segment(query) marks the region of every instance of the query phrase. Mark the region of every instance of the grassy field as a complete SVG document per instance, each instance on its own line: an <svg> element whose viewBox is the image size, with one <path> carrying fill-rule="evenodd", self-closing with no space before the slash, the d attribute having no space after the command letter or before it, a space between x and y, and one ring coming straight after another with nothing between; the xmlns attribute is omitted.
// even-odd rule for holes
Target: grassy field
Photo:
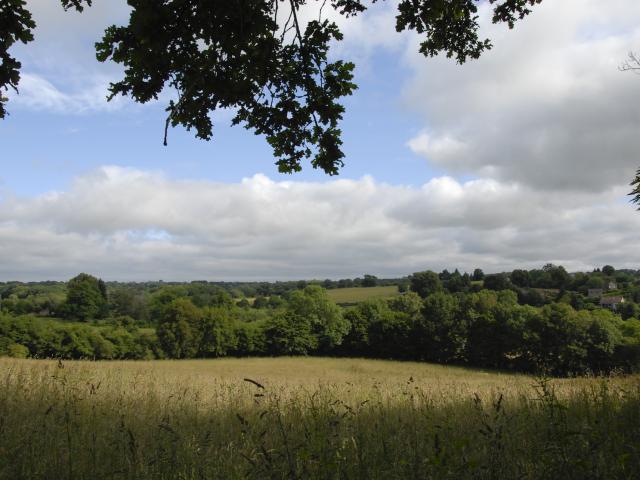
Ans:
<svg viewBox="0 0 640 480"><path fill-rule="evenodd" d="M640 467L640 378L632 377L553 380L408 362L310 358L250 359L90 363L0 359L0 479L54 478L59 479L254 479L536 478L638 478Z"/></svg>
<svg viewBox="0 0 640 480"><path fill-rule="evenodd" d="M399 295L397 286L393 285L392 286L362 287L331 289L327 290L327 293L331 299L338 304L353 304L375 298L388 298Z"/></svg>

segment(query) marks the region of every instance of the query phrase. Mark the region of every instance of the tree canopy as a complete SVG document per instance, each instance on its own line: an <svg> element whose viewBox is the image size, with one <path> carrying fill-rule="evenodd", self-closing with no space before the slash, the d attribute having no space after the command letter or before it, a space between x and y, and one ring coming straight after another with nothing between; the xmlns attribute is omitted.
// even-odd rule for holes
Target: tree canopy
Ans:
<svg viewBox="0 0 640 480"><path fill-rule="evenodd" d="M84 321L104 316L106 314L107 302L107 293L105 283L100 279L86 273L82 273L68 281L65 309L65 315L67 318Z"/></svg>
<svg viewBox="0 0 640 480"><path fill-rule="evenodd" d="M345 110L341 100L358 88L353 82L354 63L342 60L330 61L328 55L331 42L342 40L342 35L336 23L323 17L323 8L330 8L348 18L368 9L363 0L242 0L235 2L220 0L165 0L161 1L127 0L131 10L128 26L109 26L95 48L99 62L112 61L125 67L124 78L110 85L108 99L124 94L141 103L156 99L165 88L174 89L178 96L168 102L164 141L166 145L168 127L180 125L206 140L212 139L213 125L210 114L217 109L231 109L236 113L232 122L264 136L273 149L279 171L287 173L300 171L305 160L330 175L338 174L344 158L339 124ZM478 7L482 0L400 0L396 20L396 31L413 30L423 37L419 51L427 57L442 53L460 63L477 58L492 46L490 40L479 36ZM0 90L18 89L21 63L9 54L8 49L17 42L32 42L35 24L24 0L0 0ZM488 0L493 6L493 23L506 23L511 28L543 0ZM314 3L319 6L319 17L305 24L299 20L300 9ZM93 0L61 0L62 8L82 11ZM0 118L5 118L7 97L0 95Z"/></svg>

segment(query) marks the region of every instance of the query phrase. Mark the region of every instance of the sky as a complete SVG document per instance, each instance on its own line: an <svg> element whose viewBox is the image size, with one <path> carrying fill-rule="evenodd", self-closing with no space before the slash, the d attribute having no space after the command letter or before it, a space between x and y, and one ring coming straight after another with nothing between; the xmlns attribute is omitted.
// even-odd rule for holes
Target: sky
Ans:
<svg viewBox="0 0 640 480"><path fill-rule="evenodd" d="M123 75L119 65L97 63L93 46L107 25L127 23L128 9L124 0L97 2L83 13L64 12L56 1L27 0L36 21L35 42L11 50L23 64L19 95L9 93L9 116L0 123L0 280L64 280L84 271L109 280L263 280L351 278L367 273L391 278L426 269L494 272L540 267L549 262L563 265L570 271L585 271L608 264L621 268L640 268L640 214L628 200L629 184L640 164L640 76L618 70L630 50L640 51L640 3L635 0L546 0L512 30L491 24L489 4L480 3L481 34L492 39L494 48L480 59L461 66L444 57L427 59L418 52L420 36L395 33L396 1L379 2L356 19L335 18L346 38L333 47L333 57L355 61L358 90L344 102L347 110L342 126L346 166L332 178L306 164L300 174L279 174L266 140L240 127L230 127L230 112L214 112L214 140L202 141L178 127L169 131L169 146L163 146L164 101L139 106L124 97L106 102L107 85Z"/></svg>

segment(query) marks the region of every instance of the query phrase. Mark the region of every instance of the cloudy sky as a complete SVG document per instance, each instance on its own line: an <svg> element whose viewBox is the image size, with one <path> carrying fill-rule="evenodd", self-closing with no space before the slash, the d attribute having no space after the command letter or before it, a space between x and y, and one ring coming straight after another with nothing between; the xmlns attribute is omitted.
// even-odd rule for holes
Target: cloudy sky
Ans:
<svg viewBox="0 0 640 480"><path fill-rule="evenodd" d="M301 174L279 175L265 140L239 127L230 128L228 112L215 112L214 140L206 143L179 129L170 130L169 146L163 148L164 104L138 105L122 99L106 103L106 86L122 74L118 66L96 63L92 46L106 25L126 22L128 14L124 0L101 2L83 14L64 13L56 2L28 1L38 25L35 43L12 50L24 65L19 95L10 95L9 117L0 124L0 280L66 279L83 270L110 280L196 280L343 278L370 274L399 277L421 269L483 269L487 272L539 267L550 261L575 272L606 264L640 269L640 215L628 201L629 184L640 163L640 77L617 69L630 50L640 51L640 3L636 0L547 0L512 31L491 24L488 6L481 6L483 33L493 39L494 49L479 60L460 67L446 58L426 59L418 53L418 37L394 33L394 1L377 4L365 15L340 24L346 40L335 47L335 55L356 61L359 90L346 102L347 114L343 123L346 165L339 177L328 177L308 167Z"/></svg>

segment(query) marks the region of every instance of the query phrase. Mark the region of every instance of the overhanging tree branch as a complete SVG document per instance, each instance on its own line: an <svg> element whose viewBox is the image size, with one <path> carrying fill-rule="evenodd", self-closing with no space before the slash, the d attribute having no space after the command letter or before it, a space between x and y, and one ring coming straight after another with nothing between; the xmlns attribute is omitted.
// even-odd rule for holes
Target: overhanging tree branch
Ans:
<svg viewBox="0 0 640 480"><path fill-rule="evenodd" d="M635 73L640 74L640 57L633 52L628 52L628 59L622 63L619 67L619 71L632 71Z"/></svg>
<svg viewBox="0 0 640 480"><path fill-rule="evenodd" d="M141 103L157 99L166 87L176 87L179 100L168 103L163 142L167 143L168 126L182 126L188 130L194 129L198 138L209 140L212 136L211 112L221 108L237 111L233 122L264 136L273 149L278 169L283 172L300 171L303 159L331 175L338 173L343 164L341 132L338 126L344 112L342 99L354 92L353 63L341 61L329 62L328 51L331 43L343 39L336 24L321 18L327 2L340 14L351 18L367 9L364 0L164 0L160 2L130 0L131 12L128 25L107 27L101 42L96 43L96 54L99 61L112 61L124 67L124 78L110 85L108 100L121 94ZM492 47L489 40L479 38L477 10L481 0L399 0L396 30L414 30L424 37L420 51L428 57L443 52L461 64ZM0 90L17 89L21 64L6 52L16 41L31 42L34 24L23 0L0 0ZM493 22L505 22L510 26L527 15L540 0L488 0L494 9ZM313 1L319 6L318 19L302 26L298 11ZM80 11L92 5L92 0L60 0L62 8ZM284 24L279 24L278 5L288 1L291 11ZM6 97L0 95L0 118L5 116ZM293 42L287 33L293 30Z"/></svg>

